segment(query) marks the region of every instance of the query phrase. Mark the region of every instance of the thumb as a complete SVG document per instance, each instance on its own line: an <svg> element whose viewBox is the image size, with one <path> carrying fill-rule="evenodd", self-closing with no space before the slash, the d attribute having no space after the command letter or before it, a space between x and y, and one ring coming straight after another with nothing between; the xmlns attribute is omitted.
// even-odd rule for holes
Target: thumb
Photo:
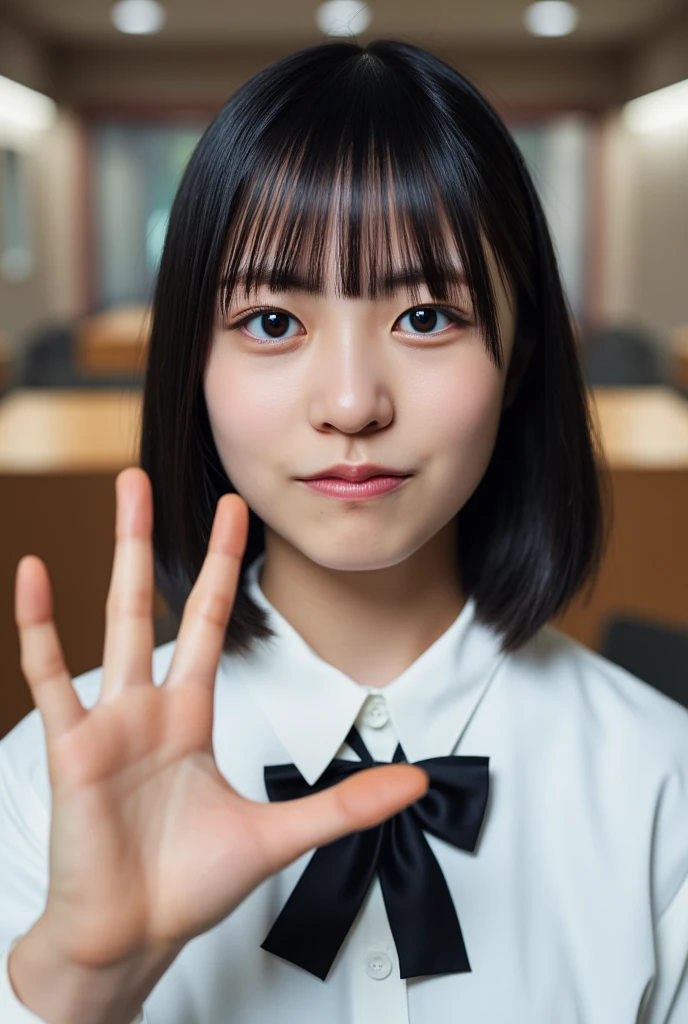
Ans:
<svg viewBox="0 0 688 1024"><path fill-rule="evenodd" d="M342 782L314 794L270 805L269 825L266 829L265 839L268 856L273 863L272 871L279 870L307 851L336 840L349 833L374 826L416 801L427 792L430 780L426 771L416 765L398 764L361 770Z"/></svg>

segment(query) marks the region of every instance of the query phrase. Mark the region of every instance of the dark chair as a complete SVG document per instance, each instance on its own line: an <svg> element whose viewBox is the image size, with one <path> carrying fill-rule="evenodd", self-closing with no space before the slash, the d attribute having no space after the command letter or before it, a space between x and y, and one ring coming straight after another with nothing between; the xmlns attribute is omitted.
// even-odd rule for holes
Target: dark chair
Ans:
<svg viewBox="0 0 688 1024"><path fill-rule="evenodd" d="M688 707L688 632L639 618L621 615L607 620L600 649L602 655L656 688L674 700Z"/></svg>
<svg viewBox="0 0 688 1024"><path fill-rule="evenodd" d="M581 332L580 354L583 372L588 387L674 386L671 360L671 356L651 334L641 328L621 326L611 326Z"/></svg>
<svg viewBox="0 0 688 1024"><path fill-rule="evenodd" d="M102 378L90 378L82 375L74 358L74 333L71 325L53 325L40 328L33 332L22 346L16 361L10 387L32 388L113 389L142 387L143 382L141 376L110 376Z"/></svg>
<svg viewBox="0 0 688 1024"><path fill-rule="evenodd" d="M67 326L54 326L40 329L32 333L21 347L17 359L14 385L20 387L51 387L68 386L73 379L72 358L72 329Z"/></svg>

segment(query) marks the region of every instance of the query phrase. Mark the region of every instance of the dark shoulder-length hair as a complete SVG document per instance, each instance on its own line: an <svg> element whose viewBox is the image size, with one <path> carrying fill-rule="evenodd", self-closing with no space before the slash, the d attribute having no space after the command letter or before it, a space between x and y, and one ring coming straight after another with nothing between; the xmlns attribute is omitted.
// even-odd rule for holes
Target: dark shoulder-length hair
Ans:
<svg viewBox="0 0 688 1024"><path fill-rule="evenodd" d="M503 365L495 298L482 238L491 246L501 278L511 285L517 298L515 341L501 420L493 455L481 482L456 517L462 590L474 599L477 619L499 633L502 652L515 651L566 606L587 581L594 584L606 544L598 440L588 406L573 324L543 211L520 151L500 117L471 82L438 57L409 43L386 39L362 46L352 41L330 42L302 49L264 68L237 90L203 134L188 163L173 204L155 288L142 413L140 463L152 482L154 513L153 539L156 585L178 621L204 560L218 498L235 490L220 461L210 429L202 382L218 306L225 307L243 272L248 289L257 274L269 272L271 288L280 289L297 275L317 294L323 289L324 243L331 217L338 228L338 292L348 297L388 295L391 266L390 217L392 212L405 271L420 267L431 294L440 302L452 295L456 272L446 255L447 224L460 255L476 319L492 362ZM264 612L248 596L240 581L224 640L224 652L250 653L255 640L273 636ZM240 574L264 549L264 522L249 508L249 531Z"/></svg>

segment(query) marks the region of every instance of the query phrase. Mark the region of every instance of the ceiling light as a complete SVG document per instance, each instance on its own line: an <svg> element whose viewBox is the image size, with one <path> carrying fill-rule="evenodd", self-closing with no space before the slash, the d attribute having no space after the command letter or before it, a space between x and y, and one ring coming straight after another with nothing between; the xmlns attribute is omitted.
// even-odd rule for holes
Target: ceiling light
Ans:
<svg viewBox="0 0 688 1024"><path fill-rule="evenodd" d="M579 21L578 11L574 4L560 0L541 0L541 2L531 3L524 12L524 23L532 35L550 37L567 35L574 31Z"/></svg>
<svg viewBox="0 0 688 1024"><path fill-rule="evenodd" d="M41 130L49 127L54 122L56 114L56 104L52 99L45 95L4 76L0 76L0 120L29 130Z"/></svg>
<svg viewBox="0 0 688 1024"><path fill-rule="evenodd" d="M629 127L636 131L653 131L688 123L688 79L642 96L627 103L623 109L624 120Z"/></svg>
<svg viewBox="0 0 688 1024"><path fill-rule="evenodd" d="M350 36L359 34L367 29L372 19L371 12L367 5L359 0L327 0L316 9L316 23L324 34L332 36Z"/></svg>
<svg viewBox="0 0 688 1024"><path fill-rule="evenodd" d="M152 34L158 32L165 23L166 17L164 8L155 0L120 0L111 8L111 19L118 30L127 34Z"/></svg>

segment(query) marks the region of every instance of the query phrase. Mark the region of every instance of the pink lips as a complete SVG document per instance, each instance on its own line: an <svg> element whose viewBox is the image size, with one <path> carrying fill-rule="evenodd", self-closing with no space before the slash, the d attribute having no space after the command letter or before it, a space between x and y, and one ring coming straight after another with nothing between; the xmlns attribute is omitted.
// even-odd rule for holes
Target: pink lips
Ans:
<svg viewBox="0 0 688 1024"><path fill-rule="evenodd" d="M329 496L347 500L375 497L399 488L410 476L374 476L367 480L355 483L334 477L319 478L301 481L307 486Z"/></svg>

